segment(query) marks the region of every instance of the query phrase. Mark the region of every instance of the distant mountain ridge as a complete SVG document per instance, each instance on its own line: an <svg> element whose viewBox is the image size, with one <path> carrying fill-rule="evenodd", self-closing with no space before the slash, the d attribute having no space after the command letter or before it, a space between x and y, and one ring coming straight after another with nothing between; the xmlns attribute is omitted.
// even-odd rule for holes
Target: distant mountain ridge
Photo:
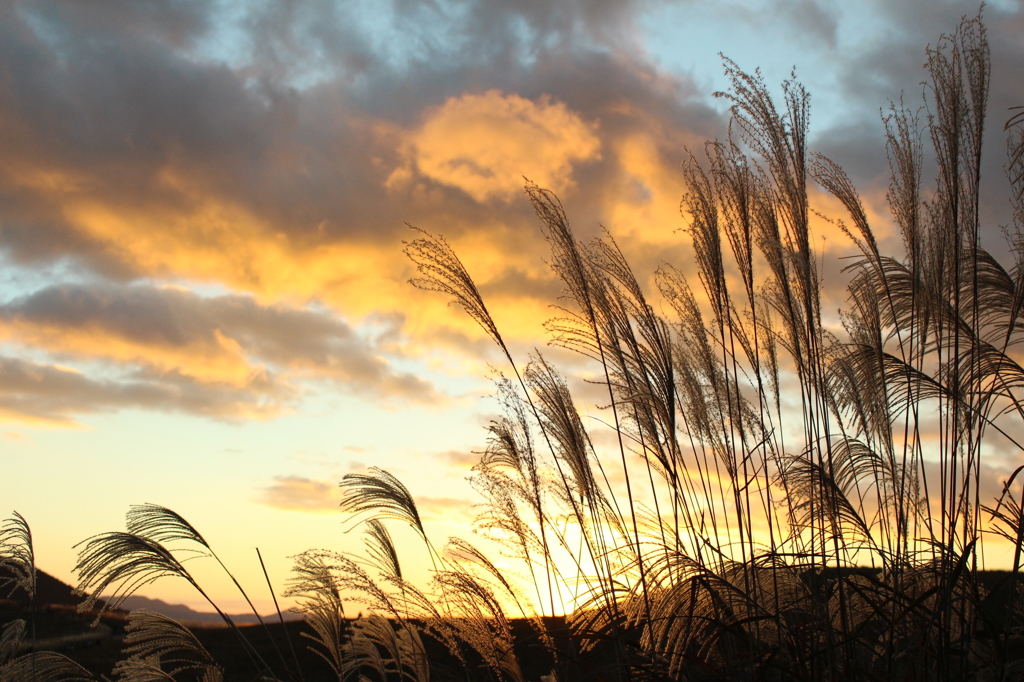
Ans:
<svg viewBox="0 0 1024 682"><path fill-rule="evenodd" d="M138 595L132 595L123 602L118 610L126 612L142 608L162 614L183 622L210 624L223 623L221 617L216 612L201 612L182 604L171 604L159 599L154 599ZM76 607L82 602L83 598L75 592L74 588L44 571L36 568L36 606L40 608L49 605ZM0 592L0 597L28 606L27 594L21 588L11 591L9 587ZM249 624L259 622L253 613L227 614L236 624ZM302 619L301 614L289 612L282 612L286 621ZM0 583L6 578L14 577L6 570L0 567ZM265 621L278 622L277 613L262 616ZM105 604L102 600L97 602L97 609Z"/></svg>
<svg viewBox="0 0 1024 682"><path fill-rule="evenodd" d="M155 599L137 595L132 595L122 602L121 608L128 611L142 608L162 614L184 623L220 624L224 622L217 613L197 611L188 606L181 604L171 604L159 599ZM251 613L244 614L227 614L237 624L253 624L259 622L255 615ZM301 614L286 611L281 613L286 621L301 620ZM262 615L264 622L278 622L277 613Z"/></svg>

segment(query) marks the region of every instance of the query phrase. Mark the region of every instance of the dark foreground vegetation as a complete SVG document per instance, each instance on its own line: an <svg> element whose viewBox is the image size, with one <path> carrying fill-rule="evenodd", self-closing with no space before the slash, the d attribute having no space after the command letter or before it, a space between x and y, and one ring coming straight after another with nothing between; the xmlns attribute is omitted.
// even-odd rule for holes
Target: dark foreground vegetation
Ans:
<svg viewBox="0 0 1024 682"><path fill-rule="evenodd" d="M928 87L925 109L893 106L884 118L892 177L887 198L904 247L898 254L883 253L852 183L838 165L806 150L809 96L797 82L786 82L778 105L761 80L726 62L733 116L729 139L710 143L684 163L684 207L697 277L665 265L653 278L669 316L661 316L610 235L585 245L574 236L558 198L533 184L526 188L552 250L550 263L566 287L557 317L548 324L553 343L590 357L605 402L597 426L584 424L564 377L538 350L523 363L512 355L464 265L443 239L421 231L406 248L419 273L414 285L446 294L479 323L509 362L496 390L505 415L493 422L473 480L485 504L476 529L500 547L496 553L455 538L442 548L434 544L406 487L382 469L345 477L343 509L365 522L366 552L360 556L315 549L298 556L288 594L301 602L311 640L262 643L224 617L251 679L318 679L296 654L310 642L330 678L368 680L1007 680L1024 678L1024 588L1019 573L1024 525L1018 468L989 500L984 456L1021 457L1024 317L1024 125L1021 113L1006 122L1014 224L1006 229L1006 263L982 249L979 201L981 147L990 66L981 18L967 20L927 52ZM139 586L166 575L181 576L205 596L177 556L196 549L220 561L197 531L171 510L147 504L130 510L126 532L99 535L83 542L77 569L87 611L103 593L112 607ZM226 670L202 638L172 620L139 611L128 617L121 660L110 674L121 680L223 680ZM830 222L847 235L859 254L848 264L849 304L838 327L823 327L820 269L814 253L808 187L814 181L849 211ZM78 680L94 678L70 660L48 652L21 653L31 624L18 618L6 624L0 649L0 679ZM2 531L2 560L29 595L37 588L28 525L16 515ZM387 525L397 523L413 528L433 569L428 586L408 581ZM1013 571L985 574L982 549L1009 545ZM925 142L934 153L935 185L925 189ZM366 614L349 621L344 605Z"/></svg>

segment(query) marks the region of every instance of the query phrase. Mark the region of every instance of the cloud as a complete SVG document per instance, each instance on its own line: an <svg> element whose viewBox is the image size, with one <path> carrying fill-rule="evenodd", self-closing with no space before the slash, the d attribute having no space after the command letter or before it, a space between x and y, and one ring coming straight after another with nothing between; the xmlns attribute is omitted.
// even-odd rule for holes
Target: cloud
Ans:
<svg viewBox="0 0 1024 682"><path fill-rule="evenodd" d="M399 254L406 221L447 235L469 266L509 342L534 346L562 286L542 261L547 251L530 206L519 193L523 174L558 191L583 242L607 225L643 279L665 260L689 269L692 261L678 212L684 152L726 132L726 120L710 103L710 90L685 73L668 73L644 49L640 15L662 2L475 0L457 5L398 2L370 11L351 3L142 4L110 0L96 3L0 2L0 253L19 268L71 271L90 285L54 281L2 306L0 334L29 353L51 354L51 362L103 360L109 372L86 377L100 387L135 373L146 381L232 392L257 381L269 382L278 411L321 377L346 391L429 401L432 388L394 361L395 340L376 342L363 334L369 316L405 313L401 339L414 362L438 344L479 360L489 347L471 321L446 308L446 301L408 288L409 266ZM884 203L885 154L877 108L904 87L915 96L925 45L955 26L964 9L958 2L928 8L903 0L869 5L877 30L845 45L847 15L812 0L782 0L765 4L797 41L809 39L827 60L833 57L845 100L843 125L815 133L811 143L845 166L877 205ZM1020 11L986 9L993 46L993 117L1018 93ZM161 287L162 282L228 289L228 296L201 297ZM998 238L1000 193L986 194L986 230ZM1001 177L1002 149L995 143L983 173L987 181ZM304 305L315 298L338 315L324 315Z"/></svg>
<svg viewBox="0 0 1024 682"><path fill-rule="evenodd" d="M295 397L294 389L265 374L258 374L242 385L200 384L189 377L173 372L159 374L142 371L116 379L101 379L91 378L71 368L0 356L0 420L58 426L76 426L76 415L109 412L127 408L139 408L157 411L196 414L229 421L263 419L278 416Z"/></svg>
<svg viewBox="0 0 1024 682"><path fill-rule="evenodd" d="M338 511L340 500L337 484L298 476L275 476L274 483L260 491L259 501L267 506L277 509L310 513L324 513Z"/></svg>
<svg viewBox="0 0 1024 682"><path fill-rule="evenodd" d="M833 7L824 6L816 0L785 0L776 4L768 11L782 21L783 26L798 35L810 35L831 47L836 47L838 23Z"/></svg>
<svg viewBox="0 0 1024 682"><path fill-rule="evenodd" d="M454 517L460 517L464 520L471 520L474 515L473 509L474 503L464 498L444 497L434 497L416 496L415 501L421 516L428 519L441 520L450 520Z"/></svg>
<svg viewBox="0 0 1024 682"><path fill-rule="evenodd" d="M143 279L212 283L271 302L320 299L355 318L404 307L410 297L400 247L405 222L443 227L450 238L484 230L491 262L526 275L527 286L547 286L551 278L530 265L543 251L529 203L512 200L499 216L476 199L519 196L522 174L572 194L582 192L581 178L591 186L576 205L612 192L620 175L619 158L602 154L620 133L624 101L658 119L707 127L709 110L685 81L661 78L648 63L603 49L628 22L629 9L616 2L540 7L533 3L469 3L449 29L462 38L449 44L428 38L442 19L424 6L383 18L409 40L378 42L360 14L299 2L285 8L242 8L240 18L222 17L215 6L189 5L178 13L124 9L98 2L94 11L47 3L12 3L0 9L0 66L9 76L0 85L0 247L27 268L65 261L98 277L122 282ZM456 153L448 153L438 140L461 124L496 133L492 144L470 135L452 140ZM387 187L397 168L406 168L428 180L426 189ZM581 216L581 225L594 226L603 214L600 202ZM411 46L400 64L392 59L394 43ZM422 310L434 327L443 302ZM520 280L506 276L499 290ZM521 264L505 258L519 251Z"/></svg>
<svg viewBox="0 0 1024 682"><path fill-rule="evenodd" d="M371 341L330 311L260 304L250 296L234 295L203 297L182 288L139 285L121 286L110 284L51 285L0 306L0 338L65 359L106 364L130 370L132 378L105 379L99 382L62 371L43 372L31 391L35 407L25 413L62 414L75 409L85 412L130 405L134 395L142 406L160 406L216 416L243 416L250 401L225 396L247 390L263 396L258 413L267 416L280 412L299 395L299 384L332 382L338 389L380 399L436 401L439 395L432 384L408 372L396 371L388 360L375 350ZM75 380L79 390L56 395L50 388ZM382 333L383 338L393 337L402 321L391 318ZM46 397L57 402L48 410L41 403ZM30 373L19 371L24 387ZM210 391L205 401L197 394Z"/></svg>
<svg viewBox="0 0 1024 682"><path fill-rule="evenodd" d="M524 176L559 193L570 185L573 164L599 158L600 142L593 130L595 126L584 121L562 103L545 96L535 102L517 95L491 90L481 95L469 94L447 100L445 104L427 113L425 123L410 136L407 153L421 174L435 181L461 189L481 203L498 197L506 201L522 192ZM388 185L395 185L410 177L409 168L400 168L389 178Z"/></svg>
<svg viewBox="0 0 1024 682"><path fill-rule="evenodd" d="M454 469L469 470L481 461L481 452L452 450L448 450L437 454L437 457L447 462Z"/></svg>
<svg viewBox="0 0 1024 682"><path fill-rule="evenodd" d="M274 476L274 482L260 491L257 498L260 503L276 509L308 513L338 513L341 497L339 483L293 475ZM425 519L450 519L455 516L471 519L473 515L473 502L463 498L416 496L415 500L418 510Z"/></svg>
<svg viewBox="0 0 1024 682"><path fill-rule="evenodd" d="M600 104L593 86L603 81L609 86L599 99L637 101L651 86L628 60L573 47L570 43L538 53L531 69L497 69L485 76L504 96L464 94L467 81L480 79L489 59L480 60L488 30L517 34L503 19L517 14L529 19L527 33L550 34L586 15L588 23L620 14L617 10L540 10L529 3L503 9L488 3L470 4L458 30L474 40L454 64L422 53L405 71L387 71L385 55L375 55L373 80L358 86L337 73L317 87L297 88L280 72L281 64L310 58L302 44L325 45L348 36L353 17L329 12L320 17L310 3L296 3L294 11L279 17L257 12L242 25L238 49L243 69L212 57L197 59L195 44L218 37L212 21L193 21L188 39L144 34L145 22L101 21L50 5L6 5L0 61L11 74L0 97L4 135L0 190L5 194L4 245L25 262L70 253L110 276L179 272L220 281L252 291L275 293L284 285L294 290L325 288L331 280L328 264L343 263L360 237L376 244L400 233L403 221L417 217L383 187L406 150L404 131L423 126L423 135L471 113L482 121L507 120L547 135L564 123L579 139L564 148L553 139L555 170L597 144L589 130ZM60 242L37 238L40 227L69 237ZM546 91L572 94L577 103L543 97ZM422 149L426 166L437 151L424 137ZM566 89L573 81L581 85L579 93ZM392 77L408 84L396 91ZM410 31L414 22L394 20ZM348 251L329 248L343 242Z"/></svg>

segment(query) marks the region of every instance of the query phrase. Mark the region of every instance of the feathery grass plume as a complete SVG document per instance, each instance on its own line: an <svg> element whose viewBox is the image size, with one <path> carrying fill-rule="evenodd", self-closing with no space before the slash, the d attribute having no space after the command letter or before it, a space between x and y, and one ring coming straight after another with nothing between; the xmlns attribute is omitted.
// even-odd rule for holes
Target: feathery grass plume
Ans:
<svg viewBox="0 0 1024 682"><path fill-rule="evenodd" d="M524 682L521 666L515 651L515 644L510 622L490 586L473 575L463 567L456 565L449 570L441 571L436 574L435 581L442 586L451 606L451 616L446 620L457 638L480 656L484 664L491 673L512 682Z"/></svg>
<svg viewBox="0 0 1024 682"><path fill-rule="evenodd" d="M436 291L451 297L453 303L458 303L503 351L510 358L509 352L473 280L463 264L443 236L435 236L419 228L408 226L422 236L410 242L404 242L404 253L416 265L417 271L421 276L410 280L410 284L427 291Z"/></svg>
<svg viewBox="0 0 1024 682"><path fill-rule="evenodd" d="M1011 184L1011 197L1015 210L1015 218L1018 223L1024 223L1024 106L1011 107L1011 110L1018 111L1010 117L1004 126L1004 130L1008 131L1008 148L1007 153L1008 159L1006 172Z"/></svg>
<svg viewBox="0 0 1024 682"><path fill-rule="evenodd" d="M586 250L578 241L573 233L561 202L553 193L532 183L527 183L525 190L543 226L544 233L552 247L552 268L563 280L570 296L577 304L586 317L584 322L588 328L593 328L595 317L591 287L600 284L600 280L594 278L592 270L589 266Z"/></svg>
<svg viewBox="0 0 1024 682"><path fill-rule="evenodd" d="M430 667L424 645L417 629L410 624L394 624L376 613L353 621L351 638L346 647L347 656L342 672L344 679L358 674L360 679L373 679L363 674L364 668L369 668L382 682L396 676L400 680L408 679L414 682L430 682Z"/></svg>
<svg viewBox="0 0 1024 682"><path fill-rule="evenodd" d="M367 520L364 540L366 551L372 565L380 571L384 577L402 580L402 573L398 555L393 541L385 525L378 518Z"/></svg>
<svg viewBox="0 0 1024 682"><path fill-rule="evenodd" d="M145 537L155 542L163 544L176 541L189 541L197 544L204 548L207 552L211 551L210 546L200 533L186 520L176 512L163 506L148 503L140 505L132 505L126 515L126 532Z"/></svg>
<svg viewBox="0 0 1024 682"><path fill-rule="evenodd" d="M367 514L380 519L393 519L406 522L427 542L427 537L413 497L403 483L390 473L377 467L370 467L367 474L355 473L346 474L340 484L343 491L343 497L340 504L342 511L355 515Z"/></svg>
<svg viewBox="0 0 1024 682"><path fill-rule="evenodd" d="M545 612L542 591L547 590L548 609L552 609L561 604L564 581L562 574L554 560L553 550L533 527L542 529L552 522L548 517L536 515L537 503L532 489L498 469L486 456L473 468L474 473L470 480L472 486L484 499L483 508L474 521L474 528L477 532L500 545L509 557L521 561L533 578L533 588L537 598L538 612ZM525 505L529 512L521 511L520 504ZM560 537L561 533L555 533L555 538Z"/></svg>
<svg viewBox="0 0 1024 682"><path fill-rule="evenodd" d="M852 181L843 169L838 164L824 156L816 153L811 157L810 174L824 189L840 200L851 216L856 233L848 228L841 220L833 221L864 254L872 256L876 262L881 258L878 245L857 191Z"/></svg>
<svg viewBox="0 0 1024 682"><path fill-rule="evenodd" d="M540 555L544 550L539 537L529 526L533 519L520 510L520 503L526 503L529 507L533 507L532 492L523 486L521 482L501 471L491 464L479 464L474 467L474 474L470 479L471 485L485 500L484 508L477 517L475 525L478 531L488 534L490 538L508 546L518 558L530 564L530 556L535 553Z"/></svg>
<svg viewBox="0 0 1024 682"><path fill-rule="evenodd" d="M343 670L348 627L338 579L334 573L339 562L344 566L347 560L333 553L310 551L294 557L293 577L285 596L298 598L298 609L303 615L304 621L313 629L313 634L301 633L311 640L315 644L309 648L330 666L339 680L343 680Z"/></svg>
<svg viewBox="0 0 1024 682"><path fill-rule="evenodd" d="M492 521L504 517L504 521L489 526L493 531L503 524L508 538L516 538L513 551L528 565L537 598L537 608L544 612L544 599L540 593L546 587L548 606L552 613L556 607L556 589L551 550L548 543L545 492L550 480L550 472L546 473L539 459L527 410L528 404L539 421L539 414L528 393L525 399L517 393L511 381L500 374L496 384L498 398L504 415L488 425L487 448L473 469L472 485L492 501L491 511L480 514L490 516ZM530 511L525 524L517 505L521 501L528 505ZM535 533L528 523L535 523L540 533ZM538 569L543 573L543 581L536 580ZM543 433L544 442L550 444L549 436ZM518 373L521 386L525 385Z"/></svg>
<svg viewBox="0 0 1024 682"><path fill-rule="evenodd" d="M372 615L367 618L360 618L353 622L353 629L359 628L358 635L354 634L345 647L346 655L343 669L338 674L339 681L358 674L360 680L372 679L363 672L367 667L374 672L379 680L387 680L391 671L397 667L394 657L386 658L381 649L387 650L386 645L392 642L394 635L390 625L381 617ZM377 640L383 640L386 647L377 647ZM402 670L397 670L401 679ZM377 618L384 622L371 620ZM374 626L382 632L377 633Z"/></svg>
<svg viewBox="0 0 1024 682"><path fill-rule="evenodd" d="M26 621L22 619L14 619L4 624L0 638L0 666L2 666L14 656L19 650L25 635L26 627Z"/></svg>
<svg viewBox="0 0 1024 682"><path fill-rule="evenodd" d="M116 663L113 673L126 682L144 679L151 675L162 674L173 680L183 673L201 676L203 680L213 681L222 679L223 671L193 633L172 618L144 609L135 609L130 613L124 641L125 645L123 652L128 657Z"/></svg>
<svg viewBox="0 0 1024 682"><path fill-rule="evenodd" d="M537 355L526 368L523 376L534 395L546 429L556 446L556 455L569 466L571 488L566 492L583 505L595 504L601 496L592 466L593 447L576 409L564 378L542 356Z"/></svg>
<svg viewBox="0 0 1024 682"><path fill-rule="evenodd" d="M615 537L622 537L621 529L625 525L617 515L606 494L598 484L595 472L595 457L589 435L583 425L564 379L542 356L537 355L526 368L523 378L533 393L542 427L553 445L556 462L565 462L569 474L559 474L563 486L557 489L571 510L571 520L580 534L586 555L574 558L580 569L593 571L597 580L609 583L612 573L608 543L604 530L610 527ZM609 590L605 592L607 608L615 609L615 594Z"/></svg>
<svg viewBox="0 0 1024 682"><path fill-rule="evenodd" d="M366 606L372 614L384 614L403 628L413 628L412 619L424 624L457 656L457 645L445 616L434 606L434 602L443 600L444 594L425 594L409 583L393 577L378 581L372 578L355 557L324 550L311 550L296 556L292 579L285 596L299 598L299 608L314 631L313 635L304 634L314 640L311 649L327 662L340 678L348 674L353 656L368 654L368 649L354 653L350 646L354 636L349 630L350 625L345 617L344 602L348 601Z"/></svg>
<svg viewBox="0 0 1024 682"><path fill-rule="evenodd" d="M269 669L259 652L255 650L235 624L208 595L172 552L158 542L145 537L123 532L112 532L92 536L75 546L81 547L74 571L79 577L77 592L84 595L86 599L77 607L80 612L93 610L101 595L107 596L104 605L97 613L94 624L98 623L105 609L116 609L138 589L163 577L176 576L185 579L212 606L223 621L238 636L240 643L256 668L261 671Z"/></svg>
<svg viewBox="0 0 1024 682"><path fill-rule="evenodd" d="M97 678L82 667L62 654L48 651L42 651L25 654L14 659L0 667L0 682L24 682L28 680L35 682L96 682Z"/></svg>
<svg viewBox="0 0 1024 682"><path fill-rule="evenodd" d="M31 601L34 601L36 590L36 573L31 530L26 520L15 510L11 518L5 519L0 529L0 569L9 575L0 575L0 593L7 597L19 589L23 590Z"/></svg>
<svg viewBox="0 0 1024 682"><path fill-rule="evenodd" d="M154 658L144 661L138 661L133 665L129 666L126 670L117 680L117 682L175 682L175 678L160 669L160 665L159 658ZM222 682L223 676L217 676L213 678L213 682ZM202 678L199 678L200 682L207 682L207 678L205 674Z"/></svg>
<svg viewBox="0 0 1024 682"><path fill-rule="evenodd" d="M886 133L886 149L890 171L890 181L886 197L891 212L900 230L904 246L904 253L910 264L918 262L921 257L920 233L923 217L921 193L923 157L922 128L917 111L912 110L905 106L901 97L898 104L891 101L888 113L883 117Z"/></svg>
<svg viewBox="0 0 1024 682"><path fill-rule="evenodd" d="M205 593L184 566L170 551L154 540L124 532L111 532L93 536L75 546L81 547L74 571L78 574L79 580L77 591L87 597L79 606L79 612L92 610L102 595L107 594L105 608L116 609L139 588L151 583L162 577L173 576L184 579L209 601Z"/></svg>
<svg viewBox="0 0 1024 682"><path fill-rule="evenodd" d="M489 424L487 428L488 434L487 447L480 461L480 467L506 468L515 473L528 497L532 494L536 512L539 521L542 513L542 507L540 498L541 474L531 429L523 399L517 395L510 381L503 376L496 381L497 397L502 408L503 415Z"/></svg>
<svg viewBox="0 0 1024 682"><path fill-rule="evenodd" d="M857 493L856 487L859 482L876 471L879 461L878 456L863 444L853 439L842 439L831 446L832 455L827 468L821 465L805 452L789 457L785 467L778 475L785 478L790 497L788 507L793 528L810 528L820 517L828 521L830 534L843 539L843 549L858 542L872 543L871 529L858 511L862 506L853 499ZM849 561L844 558L842 564Z"/></svg>
<svg viewBox="0 0 1024 682"><path fill-rule="evenodd" d="M503 572L478 548L460 538L451 538L446 548L446 553L454 564L458 566L461 571L466 572L469 566L479 567L488 579L500 586L503 590L502 598L511 599L519 613L519 617L530 624L534 636L538 637L543 645L549 650L553 650L554 644L547 627L540 615L541 611L526 599L525 592L510 576ZM501 654L501 659L514 654L514 639L509 628L505 634L509 642L507 652ZM531 567L531 577L536 585L537 579Z"/></svg>
<svg viewBox="0 0 1024 682"><path fill-rule="evenodd" d="M464 539L452 537L445 549L446 555L457 565L463 568L468 564L476 565L483 569L488 576L499 584L514 602L524 618L532 617L530 613L522 604L522 599L508 577L502 573L482 551Z"/></svg>

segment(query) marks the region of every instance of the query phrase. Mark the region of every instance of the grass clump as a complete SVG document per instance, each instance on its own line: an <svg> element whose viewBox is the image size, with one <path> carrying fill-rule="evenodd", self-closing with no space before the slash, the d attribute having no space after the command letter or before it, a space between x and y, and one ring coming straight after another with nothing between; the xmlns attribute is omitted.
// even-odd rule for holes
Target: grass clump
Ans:
<svg viewBox="0 0 1024 682"><path fill-rule="evenodd" d="M565 376L540 351L518 360L505 342L466 267L443 238L421 231L405 250L419 271L413 284L456 301L498 346L509 365L496 387L503 414L493 422L472 482L484 501L476 529L502 546L502 562L462 538L437 548L402 482L379 468L345 477L343 508L366 523L365 555L313 550L298 556L290 590L307 616L313 645L338 680L806 680L1004 680L1024 677L1024 596L1019 575L1024 528L1017 469L995 499L986 499L984 457L994 447L1018 452L1024 376L1017 349L1024 336L1024 116L1007 122L1014 227L1007 232L1011 262L1004 264L981 246L980 167L990 63L981 17L967 20L928 51L928 115L895 104L885 117L891 174L888 201L904 247L901 254L883 253L854 186L838 164L807 150L809 95L791 80L776 103L762 79L726 62L732 118L729 137L686 157L683 205L697 277L665 265L655 275L656 288L672 315L661 315L611 236L580 243L557 196L533 184L525 187L551 248L551 266L564 283L565 297L549 327L552 343L592 359L606 400L600 440L582 418ZM81 550L82 590L115 586L122 596L162 574L191 578L176 556L178 542L215 557L201 535L172 511L150 505L130 512L128 532L92 537ZM144 613L132 620L128 661L116 669L122 679L215 679L222 673L202 646L166 620ZM840 202L849 216L833 220L855 247L841 331L823 325L821 270L812 243L809 185L814 181ZM412 526L432 564L432 581L424 586L409 581L387 526L396 522ZM980 569L991 531L1013 544L1013 567L996 584ZM260 652L237 633L263 679L302 679L283 652ZM30 579L18 516L1 539L19 585ZM4 629L0 677L29 659L9 656L8 640L22 636L24 625ZM936 186L923 189L924 140L935 151ZM366 615L350 621L344 604L355 602Z"/></svg>

